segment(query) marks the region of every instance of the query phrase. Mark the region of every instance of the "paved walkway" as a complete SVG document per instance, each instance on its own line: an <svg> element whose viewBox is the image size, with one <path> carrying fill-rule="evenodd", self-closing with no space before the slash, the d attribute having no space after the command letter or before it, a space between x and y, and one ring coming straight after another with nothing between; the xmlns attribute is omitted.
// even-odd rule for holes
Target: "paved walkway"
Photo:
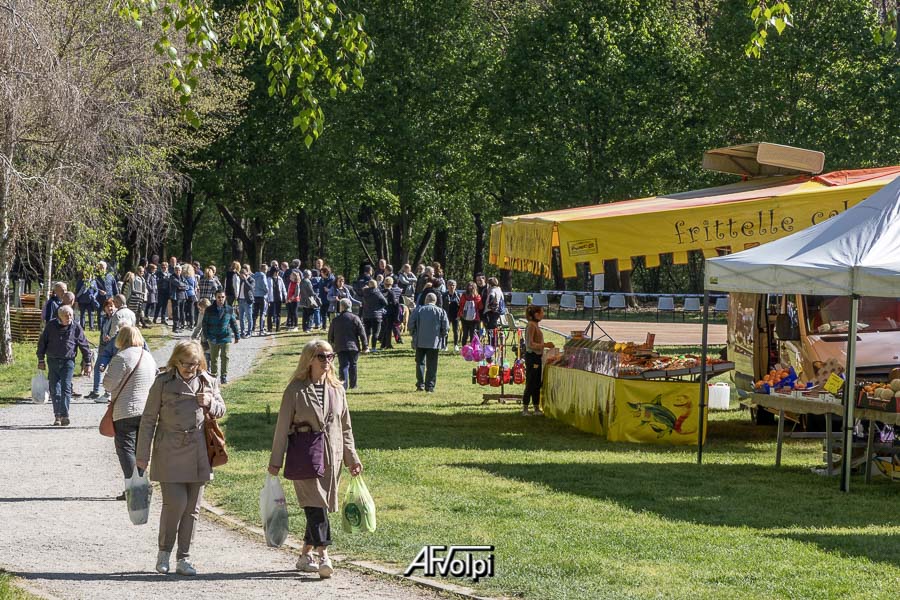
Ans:
<svg viewBox="0 0 900 600"><path fill-rule="evenodd" d="M320 581L317 575L300 574L292 569L297 557L201 518L191 552L200 575L195 578L159 575L154 570L161 499L157 488L148 525L135 526L130 523L124 503L112 500L122 489L121 473L111 439L100 436L96 428L106 406L78 398L70 410L72 424L69 428L50 427L53 418L51 405L21 404L0 408L0 567L25 580L30 591L49 598L129 599L216 599L285 598L299 594L335 599L407 600L436 597L426 591L339 568L332 580ZM271 338L252 338L232 347L229 378L234 379L248 372L259 349L270 343ZM153 353L161 365L168 356L173 342ZM90 391L86 378L76 379L76 391ZM229 402L227 386L223 396Z"/></svg>

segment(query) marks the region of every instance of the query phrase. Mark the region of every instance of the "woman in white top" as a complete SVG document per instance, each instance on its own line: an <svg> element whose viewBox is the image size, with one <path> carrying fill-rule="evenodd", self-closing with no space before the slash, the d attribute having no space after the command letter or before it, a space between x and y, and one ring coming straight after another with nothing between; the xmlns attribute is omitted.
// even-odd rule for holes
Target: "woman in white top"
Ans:
<svg viewBox="0 0 900 600"><path fill-rule="evenodd" d="M113 407L113 421L115 432L115 448L125 480L131 478L135 465L136 442L141 418L148 395L156 376L157 366L150 352L144 349L144 339L137 327L127 326L120 329L114 342L118 351L107 367L103 385L110 394ZM117 498L125 500L124 493Z"/></svg>

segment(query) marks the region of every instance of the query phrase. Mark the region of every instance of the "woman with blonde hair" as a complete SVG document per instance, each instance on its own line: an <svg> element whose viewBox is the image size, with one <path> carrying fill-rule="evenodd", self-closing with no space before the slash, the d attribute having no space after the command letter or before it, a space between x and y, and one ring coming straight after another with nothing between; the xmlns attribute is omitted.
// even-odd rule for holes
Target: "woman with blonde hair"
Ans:
<svg viewBox="0 0 900 600"><path fill-rule="evenodd" d="M115 339L115 345L118 351L107 367L103 385L111 393L112 415L115 434L114 440L115 448L125 480L132 478L135 463L136 443L143 411L152 385L156 375L157 365L150 352L144 349L144 339L137 327L126 326L120 329ZM125 496L123 492L117 499L124 500Z"/></svg>
<svg viewBox="0 0 900 600"><path fill-rule="evenodd" d="M169 557L178 539L176 572L181 575L196 575L196 570L189 560L191 543L197 521L204 486L213 476L206 445L205 428L207 418L221 418L226 412L216 379L207 373L207 366L200 343L193 340L185 340L176 344L164 372L157 376L150 390L140 423L136 460L137 469L146 469L151 462L150 479L160 483L163 499L158 541L157 572L169 574Z"/></svg>
<svg viewBox="0 0 900 600"><path fill-rule="evenodd" d="M349 410L343 385L335 375L334 366L335 354L330 344L323 340L312 340L304 346L297 368L283 395L274 437L268 472L276 477L285 461L289 436L295 433L311 432L324 432L324 448L322 464L312 465L322 476L294 479L294 488L300 505L304 508L307 522L303 548L296 565L297 569L304 572L317 572L321 578L329 578L333 572L333 565L328 555L328 546L332 544L328 513L338 511L338 490L342 461L353 476L360 474L363 468L356 451ZM297 436L297 443L308 438Z"/></svg>

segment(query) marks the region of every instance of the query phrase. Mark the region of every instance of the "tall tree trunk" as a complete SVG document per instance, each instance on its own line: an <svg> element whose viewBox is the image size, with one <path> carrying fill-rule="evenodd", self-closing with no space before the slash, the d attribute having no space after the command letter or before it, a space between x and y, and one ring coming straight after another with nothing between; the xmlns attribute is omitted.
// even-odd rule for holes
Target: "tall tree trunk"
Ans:
<svg viewBox="0 0 900 600"><path fill-rule="evenodd" d="M232 227L232 234L230 242L231 261L237 261L243 264L245 262L245 256L243 240L238 235Z"/></svg>
<svg viewBox="0 0 900 600"><path fill-rule="evenodd" d="M349 214L346 210L342 205L347 221L351 228L356 238L360 245L363 252L369 263L376 264L364 241L360 235L358 230L353 220Z"/></svg>
<svg viewBox="0 0 900 600"><path fill-rule="evenodd" d="M11 182L8 170L12 167L8 165L0 170L0 364L12 364L14 359L11 335L10 314L10 274L14 259L9 212ZM11 123L7 122L7 127L11 127ZM11 152L7 155L11 157Z"/></svg>
<svg viewBox="0 0 900 600"><path fill-rule="evenodd" d="M566 284L562 274L561 256L558 248L553 248L551 260L551 272L554 283L554 289L559 290L566 290Z"/></svg>
<svg viewBox="0 0 900 600"><path fill-rule="evenodd" d="M481 212L473 213L473 216L476 233L475 238L475 245L473 267L473 272L472 276L474 281L475 274L484 272L485 229Z"/></svg>
<svg viewBox="0 0 900 600"><path fill-rule="evenodd" d="M508 291L512 289L512 271L508 269L500 269L499 274L499 279L498 279L501 289Z"/></svg>
<svg viewBox="0 0 900 600"><path fill-rule="evenodd" d="M305 208L301 208L297 211L296 218L296 231L298 247L298 257L305 268L311 264L310 251L310 238L309 215Z"/></svg>
<svg viewBox="0 0 900 600"><path fill-rule="evenodd" d="M448 230L445 228L441 228L436 233L434 241L433 258L437 262L447 271L447 260Z"/></svg>
<svg viewBox="0 0 900 600"><path fill-rule="evenodd" d="M424 260L424 256L431 242L434 232L433 226L429 225L418 246L414 258L413 265L418 265Z"/></svg>
<svg viewBox="0 0 900 600"><path fill-rule="evenodd" d="M196 202L196 198L193 192L186 193L186 203L182 213L182 259L189 262L193 260L192 251L192 246L196 231L199 226L201 220L205 209L202 208L195 214L194 210Z"/></svg>
<svg viewBox="0 0 900 600"><path fill-rule="evenodd" d="M618 292L622 291L619 276L618 264L616 260L604 260L604 283L605 291L614 292Z"/></svg>
<svg viewBox="0 0 900 600"><path fill-rule="evenodd" d="M41 300L47 300L53 292L52 285L53 266L54 238L52 232L46 240L43 270L43 297Z"/></svg>

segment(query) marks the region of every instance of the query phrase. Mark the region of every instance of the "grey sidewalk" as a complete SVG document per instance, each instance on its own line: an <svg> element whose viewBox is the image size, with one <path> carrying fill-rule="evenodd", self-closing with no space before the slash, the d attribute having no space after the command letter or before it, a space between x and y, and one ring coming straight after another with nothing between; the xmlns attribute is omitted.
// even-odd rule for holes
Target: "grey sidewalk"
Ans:
<svg viewBox="0 0 900 600"><path fill-rule="evenodd" d="M98 435L97 426L106 406L78 398L70 410L72 424L69 428L50 427L53 418L51 405L19 404L0 408L0 567L26 580L30 590L50 598L128 599L213 598L219 599L282 598L303 593L331 599L413 599L437 597L423 590L339 568L331 580L320 581L316 575L301 574L293 570L296 556L220 526L201 516L192 550L192 558L200 574L195 578L158 575L154 570L160 501L157 488L152 504L152 513L148 525L132 526L123 502L112 500L122 489L122 479L112 440ZM270 338L250 338L232 347L230 380L247 373L259 349L270 343ZM153 354L161 365L168 356L171 343ZM87 378L78 378L75 389L89 391ZM340 536L335 549L340 553ZM229 400L227 386L223 395Z"/></svg>

